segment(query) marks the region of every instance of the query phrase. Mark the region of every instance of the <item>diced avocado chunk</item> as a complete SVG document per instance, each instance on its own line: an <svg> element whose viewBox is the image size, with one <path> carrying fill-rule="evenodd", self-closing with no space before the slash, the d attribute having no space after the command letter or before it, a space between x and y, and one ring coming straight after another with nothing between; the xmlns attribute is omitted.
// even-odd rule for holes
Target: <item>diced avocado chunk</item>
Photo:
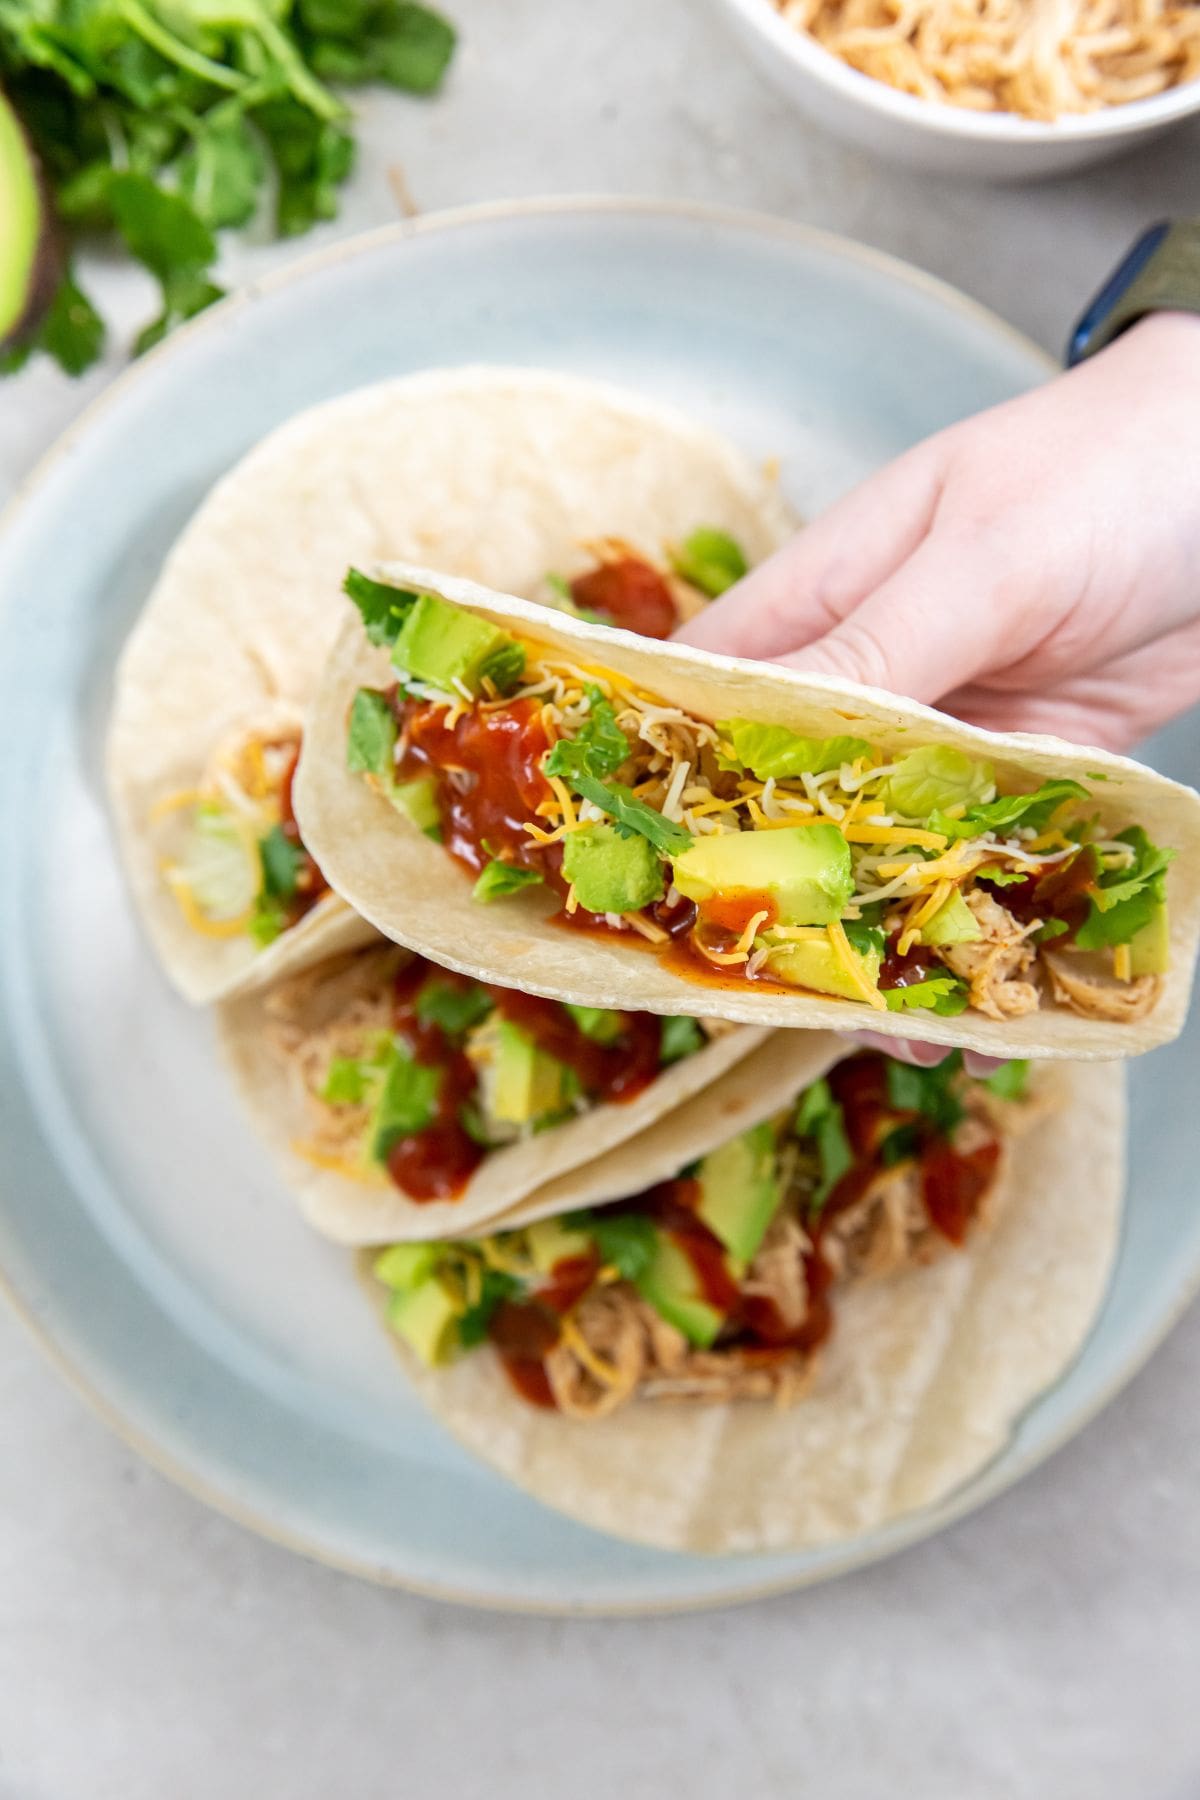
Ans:
<svg viewBox="0 0 1200 1800"><path fill-rule="evenodd" d="M428 776L419 776L409 781L390 784L387 790L387 796L395 807L406 815L418 829L427 834L440 833L440 816L433 779Z"/></svg>
<svg viewBox="0 0 1200 1800"><path fill-rule="evenodd" d="M510 1020L502 1019L497 1023L492 1044L493 1055L483 1068L482 1096L486 1114L495 1123L523 1125L560 1112L570 1103L579 1086L572 1070L538 1047L532 1038Z"/></svg>
<svg viewBox="0 0 1200 1800"><path fill-rule="evenodd" d="M703 1297L698 1277L687 1252L669 1235L659 1230L653 1258L639 1276L636 1285L643 1298L692 1343L707 1348L716 1338L724 1321L722 1313Z"/></svg>
<svg viewBox="0 0 1200 1800"><path fill-rule="evenodd" d="M1158 903L1147 922L1130 939L1131 971L1133 976L1166 974L1169 966L1169 920L1167 903L1163 901Z"/></svg>
<svg viewBox="0 0 1200 1800"><path fill-rule="evenodd" d="M417 1286L394 1292L388 1304L386 1315L390 1327L404 1339L424 1364L434 1366L449 1361L458 1347L458 1315L453 1300L439 1281L429 1279Z"/></svg>
<svg viewBox="0 0 1200 1800"><path fill-rule="evenodd" d="M862 993L828 939L786 941L771 950L764 962L764 973L775 980L819 993L861 1001ZM877 986L882 957L878 950L859 952L851 948L863 975L870 986Z"/></svg>
<svg viewBox="0 0 1200 1800"><path fill-rule="evenodd" d="M758 1249L783 1196L776 1164L774 1130L769 1122L763 1122L718 1147L703 1158L698 1173L700 1199L697 1209L700 1218L740 1263L750 1262Z"/></svg>
<svg viewBox="0 0 1200 1800"><path fill-rule="evenodd" d="M515 640L505 631L429 593L420 594L404 620L392 651L392 663L409 676L446 692L454 692L460 685L474 695L481 691L481 675L487 662L509 646L516 648Z"/></svg>
<svg viewBox="0 0 1200 1800"><path fill-rule="evenodd" d="M820 823L812 826L708 835L695 840L690 848L673 861L673 880L678 890L704 910L706 902L744 895L763 896L774 907L773 923L796 925L825 925L839 919L854 890L849 844L836 825Z"/></svg>
<svg viewBox="0 0 1200 1800"><path fill-rule="evenodd" d="M564 840L563 873L574 888L579 904L589 911L602 914L636 912L664 896L665 888L662 866L653 846L644 836L623 836L614 825L596 822L569 833Z"/></svg>
<svg viewBox="0 0 1200 1800"><path fill-rule="evenodd" d="M396 1290L406 1290L420 1286L429 1279L445 1252L445 1246L438 1241L418 1243L401 1243L388 1246L372 1262L372 1273L385 1285Z"/></svg>
<svg viewBox="0 0 1200 1800"><path fill-rule="evenodd" d="M928 946L946 946L973 942L982 938L982 930L961 893L955 890L927 922L922 926L920 934L921 942Z"/></svg>
<svg viewBox="0 0 1200 1800"><path fill-rule="evenodd" d="M539 1275L549 1275L561 1261L589 1255L593 1247L593 1240L587 1232L570 1228L560 1218L552 1217L534 1223L526 1228L525 1237L530 1257Z"/></svg>

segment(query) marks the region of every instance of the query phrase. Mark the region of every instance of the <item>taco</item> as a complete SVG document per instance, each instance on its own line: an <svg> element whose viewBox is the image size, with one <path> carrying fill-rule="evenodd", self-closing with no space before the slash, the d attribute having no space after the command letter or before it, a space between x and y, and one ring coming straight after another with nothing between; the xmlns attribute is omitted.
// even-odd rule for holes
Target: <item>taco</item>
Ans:
<svg viewBox="0 0 1200 1800"><path fill-rule="evenodd" d="M682 1142L670 1121L676 1107L703 1091L712 1098L704 1145L758 1117L819 1065L807 1036L788 1038L722 1022L569 1006L465 978L379 940L218 1005L218 1036L259 1131L283 1162L290 1190L315 1228L337 1241L364 1244L461 1233L519 1205L524 1218L610 1197L643 1184L647 1167L667 1175L677 1166Z"/></svg>
<svg viewBox="0 0 1200 1800"><path fill-rule="evenodd" d="M681 418L603 386L552 373L468 369L428 372L340 397L302 414L269 436L212 490L172 551L118 666L108 749L109 786L128 876L147 929L170 977L188 998L200 1002L260 982L371 936L330 889L298 829L289 799L306 705L342 615L338 589L348 552L361 559L414 555L578 614L661 635L780 542L788 523L772 486L724 443Z"/></svg>
<svg viewBox="0 0 1200 1800"><path fill-rule="evenodd" d="M320 685L296 787L305 834L340 890L385 933L449 964L583 1004L622 1004L784 1026L856 1026L1004 1055L1126 1056L1176 1036L1184 1019L1200 924L1200 796L1127 759L1042 737L991 734L884 693L541 614L524 602L404 567L348 580L360 617L349 617ZM443 841L424 840L389 803L397 787L420 792Z"/></svg>
<svg viewBox="0 0 1200 1800"><path fill-rule="evenodd" d="M849 1538L944 1497L1002 1448L1024 1409L1074 1357L1104 1294L1116 1242L1122 1181L1124 1083L1120 1070L1102 1065L1005 1065L985 1082L967 1078L957 1053L935 1069L918 1069L806 1033L827 1046L827 1069L777 1113L620 1204L583 1209L526 1226L499 1220L490 1236L391 1246L362 1264L414 1382L436 1416L473 1451L549 1505L621 1537L683 1551L778 1550ZM681 1110L702 1119L703 1099Z"/></svg>

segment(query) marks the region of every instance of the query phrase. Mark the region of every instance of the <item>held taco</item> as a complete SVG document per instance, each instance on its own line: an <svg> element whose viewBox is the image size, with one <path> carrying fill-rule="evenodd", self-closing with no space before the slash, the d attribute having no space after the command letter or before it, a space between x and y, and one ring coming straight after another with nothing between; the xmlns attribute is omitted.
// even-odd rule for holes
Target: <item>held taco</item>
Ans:
<svg viewBox="0 0 1200 1800"><path fill-rule="evenodd" d="M1007 1064L985 1082L966 1078L957 1053L935 1069L917 1069L869 1051L836 1061L779 1111L621 1203L526 1223L499 1220L491 1236L392 1246L368 1260L371 1285L426 1402L467 1445L545 1502L615 1534L680 1550L783 1549L849 1536L941 1498L999 1450L1022 1411L1074 1356L1104 1293L1115 1242L1122 1182L1123 1078L1116 1068ZM681 1110L698 1119L703 1100Z"/></svg>
<svg viewBox="0 0 1200 1800"><path fill-rule="evenodd" d="M820 1051L806 1035L777 1044L773 1034L717 1022L569 1006L463 978L382 940L221 1004L217 1012L222 1043L252 1117L283 1163L289 1186L312 1225L337 1241L364 1244L461 1234L519 1205L524 1218L608 1197L644 1183L647 1168L670 1174L683 1151L672 1120L675 1109L702 1091L713 1099L702 1142L713 1141L778 1105L780 1095L818 1069Z"/></svg>
<svg viewBox="0 0 1200 1800"><path fill-rule="evenodd" d="M170 977L188 998L201 1002L260 983L371 936L330 889L299 833L291 807L291 777L300 748L303 714L341 618L337 592L349 551L362 560L413 554L587 617L661 635L780 542L788 523L776 493L735 451L685 420L595 383L531 371L468 369L426 373L346 395L296 417L266 439L212 491L180 538L130 638L118 668L108 750L109 785L128 876L149 932Z"/></svg>
<svg viewBox="0 0 1200 1800"><path fill-rule="evenodd" d="M296 793L306 833L335 883L380 930L455 965L588 1005L603 1000L785 1026L850 1025L1002 1054L1093 1057L1129 1055L1177 1035L1185 1014L1200 921L1200 797L1128 760L1048 738L983 733L923 707L871 690L539 614L526 603L414 569L392 568L381 581L354 573L347 585L362 617L346 622L314 705ZM396 791L418 792L443 836L439 851L395 812Z"/></svg>

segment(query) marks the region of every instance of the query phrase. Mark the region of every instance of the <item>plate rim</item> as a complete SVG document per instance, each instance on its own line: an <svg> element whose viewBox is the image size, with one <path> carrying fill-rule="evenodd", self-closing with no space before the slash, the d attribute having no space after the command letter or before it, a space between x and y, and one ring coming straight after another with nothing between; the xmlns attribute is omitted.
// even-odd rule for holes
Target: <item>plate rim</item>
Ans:
<svg viewBox="0 0 1200 1800"><path fill-rule="evenodd" d="M999 1471L983 1475L937 1507L923 1510L875 1535L877 1542L848 1546L818 1567L731 1586L725 1592L647 1601L526 1600L401 1574L278 1523L269 1513L223 1490L147 1432L57 1337L11 1271L0 1264L0 1294L48 1362L117 1439L192 1498L257 1536L314 1562L388 1588L453 1605L515 1616L637 1618L717 1611L791 1593L857 1571L914 1546L995 1500L1085 1429L1143 1368L1200 1292L1200 1268L1093 1397L1051 1436ZM20 524L33 499L100 419L201 334L218 332L240 311L277 291L355 258L423 236L469 230L481 224L583 216L689 222L799 245L873 272L960 315L1049 374L1061 367L1041 346L982 303L940 278L884 251L819 227L759 210L702 201L602 194L475 202L393 222L341 238L246 282L108 382L41 454L0 511L0 551Z"/></svg>

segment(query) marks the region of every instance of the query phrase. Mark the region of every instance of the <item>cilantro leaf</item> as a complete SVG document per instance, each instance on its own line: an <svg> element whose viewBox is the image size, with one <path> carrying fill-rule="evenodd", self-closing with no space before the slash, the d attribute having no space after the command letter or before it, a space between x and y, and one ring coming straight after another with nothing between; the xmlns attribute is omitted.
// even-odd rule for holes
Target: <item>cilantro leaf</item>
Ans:
<svg viewBox="0 0 1200 1800"><path fill-rule="evenodd" d="M181 155L177 163L178 193L204 225L213 230L244 225L255 215L266 170L266 161L261 144L243 114L214 115L199 122L190 148Z"/></svg>
<svg viewBox="0 0 1200 1800"><path fill-rule="evenodd" d="M276 824L259 842L258 846L262 878L262 893L279 900L293 899L297 891L298 878L305 861L305 853L302 847L289 838L281 825Z"/></svg>
<svg viewBox="0 0 1200 1800"><path fill-rule="evenodd" d="M921 1127L915 1122L911 1121L894 1128L882 1141L879 1148L880 1161L884 1167L891 1167L918 1154L922 1143Z"/></svg>
<svg viewBox="0 0 1200 1800"><path fill-rule="evenodd" d="M394 779L395 769L394 753L398 734L396 719L385 695L377 690L361 688L356 691L352 704L348 730L346 767L353 772L368 772L385 779Z"/></svg>
<svg viewBox="0 0 1200 1800"><path fill-rule="evenodd" d="M861 956L867 956L877 952L881 957L886 947L885 934L881 926L867 921L865 917L859 920L847 920L842 923L848 940L854 950Z"/></svg>
<svg viewBox="0 0 1200 1800"><path fill-rule="evenodd" d="M542 878L535 870L522 868L494 858L485 867L473 886L471 898L482 903L488 903L497 899L508 897L528 887L541 884Z"/></svg>
<svg viewBox="0 0 1200 1800"><path fill-rule="evenodd" d="M60 280L49 309L35 333L7 352L0 353L0 374L16 372L37 349L52 357L67 374L77 376L93 364L103 352L106 328L91 302L68 271Z"/></svg>
<svg viewBox="0 0 1200 1800"><path fill-rule="evenodd" d="M681 855L693 842L691 834L682 826L668 819L634 796L632 790L623 784L601 781L583 773L572 777L573 788L583 797L591 801L612 818L622 836L639 835L647 839L660 855L670 857Z"/></svg>
<svg viewBox="0 0 1200 1800"><path fill-rule="evenodd" d="M586 688L589 712L573 738L560 738L546 757L542 770L549 776L559 776L573 783L578 775L584 775L602 779L614 773L629 756L631 749L630 742L618 726L614 709L596 686Z"/></svg>
<svg viewBox="0 0 1200 1800"><path fill-rule="evenodd" d="M842 1107L835 1097L827 1080L821 1078L805 1089L800 1098L794 1120L794 1129L798 1135L812 1137L816 1146L820 1167L820 1178L810 1200L810 1213L819 1212L837 1184L853 1165L854 1158L847 1135Z"/></svg>
<svg viewBox="0 0 1200 1800"><path fill-rule="evenodd" d="M415 1006L417 1016L422 1024L434 1024L452 1038L461 1037L491 1013L494 1003L484 986L471 982L461 984L435 978L426 982L417 995Z"/></svg>
<svg viewBox="0 0 1200 1800"><path fill-rule="evenodd" d="M957 1091L957 1081L962 1069L962 1052L954 1051L933 1067L919 1067L891 1059L885 1064L889 1103L899 1111L915 1112L928 1120L940 1134L949 1134L965 1115L965 1109Z"/></svg>
<svg viewBox="0 0 1200 1800"><path fill-rule="evenodd" d="M480 1298L461 1315L458 1321L458 1338L464 1348L476 1347L486 1339L492 1317L501 1304L521 1293L522 1285L518 1279L504 1271L488 1267L482 1270Z"/></svg>
<svg viewBox="0 0 1200 1800"><path fill-rule="evenodd" d="M406 617L418 598L416 594L370 578L352 566L344 577L343 590L360 612L369 642L388 648L394 644Z"/></svg>
<svg viewBox="0 0 1200 1800"><path fill-rule="evenodd" d="M669 553L670 564L675 573L711 598L716 598L747 574L749 566L744 551L730 534L717 528L701 526Z"/></svg>
<svg viewBox="0 0 1200 1800"><path fill-rule="evenodd" d="M636 1285L643 1276L654 1258L657 1246L657 1228L652 1219L643 1214L585 1210L569 1215L567 1222L570 1228L586 1232L591 1235L603 1264L615 1267L624 1279Z"/></svg>
<svg viewBox="0 0 1200 1800"><path fill-rule="evenodd" d="M702 1029L694 1018L685 1015L667 1016L662 1021L659 1052L659 1066L664 1067L694 1054L704 1047L706 1039Z"/></svg>
<svg viewBox="0 0 1200 1800"><path fill-rule="evenodd" d="M1088 915L1076 933L1075 942L1083 950L1093 950L1130 942L1153 918L1165 901L1165 874L1176 852L1155 846L1142 828L1134 826L1118 834L1116 840L1129 845L1134 853L1133 863L1125 868L1105 871L1090 894Z"/></svg>
<svg viewBox="0 0 1200 1800"><path fill-rule="evenodd" d="M895 1012L910 1009L928 1009L940 1016L956 1016L966 1010L969 1003L969 992L966 982L950 974L931 977L905 986L882 990L887 1007Z"/></svg>
<svg viewBox="0 0 1200 1800"><path fill-rule="evenodd" d="M479 683L489 679L499 694L509 693L518 685L525 668L526 654L524 647L516 641L510 639L497 646L480 664L478 670Z"/></svg>
<svg viewBox="0 0 1200 1800"><path fill-rule="evenodd" d="M1050 918L1042 923L1033 934L1035 941L1040 944L1053 940L1066 934L1070 928L1066 922L1057 918Z"/></svg>

